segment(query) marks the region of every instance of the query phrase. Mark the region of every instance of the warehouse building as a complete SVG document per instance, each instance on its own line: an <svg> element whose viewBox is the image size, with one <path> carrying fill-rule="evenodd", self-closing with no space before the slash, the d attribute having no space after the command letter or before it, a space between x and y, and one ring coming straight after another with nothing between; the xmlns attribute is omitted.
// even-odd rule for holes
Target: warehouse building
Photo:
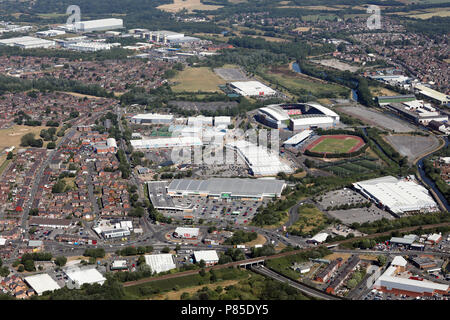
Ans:
<svg viewBox="0 0 450 320"><path fill-rule="evenodd" d="M61 30L47 30L43 31L40 31L36 32L37 37L38 36L51 37L62 35L65 34L65 31Z"/></svg>
<svg viewBox="0 0 450 320"><path fill-rule="evenodd" d="M387 105L388 108L406 118L409 120L419 124L428 125L429 122L434 121L441 122L448 121L448 116L440 113L436 108L432 107L430 103L425 103L421 100L414 100L401 103L391 103Z"/></svg>
<svg viewBox="0 0 450 320"><path fill-rule="evenodd" d="M199 116L193 117L189 117L188 120L188 126L194 126L198 127L205 126L212 126L213 124L213 117L208 117L200 115Z"/></svg>
<svg viewBox="0 0 450 320"><path fill-rule="evenodd" d="M112 271L119 270L127 270L128 268L127 260L116 260L114 261L113 261L110 267L111 272Z"/></svg>
<svg viewBox="0 0 450 320"><path fill-rule="evenodd" d="M37 226L46 228L63 229L68 228L72 225L72 221L69 219L55 219L51 218L35 217L31 217L29 221L29 226Z"/></svg>
<svg viewBox="0 0 450 320"><path fill-rule="evenodd" d="M199 235L199 228L193 228L181 227L177 227L173 233L173 237L178 238L194 240L194 239L198 239Z"/></svg>
<svg viewBox="0 0 450 320"><path fill-rule="evenodd" d="M256 120L265 125L277 129L284 128L288 128L294 131L297 130L301 130L319 128L328 128L336 126L340 120L340 116L333 111L315 102L310 102L306 103L282 104L270 105L260 108L256 116Z"/></svg>
<svg viewBox="0 0 450 320"><path fill-rule="evenodd" d="M91 284L97 283L101 285L106 281L106 278L94 267L83 268L77 267L69 267L63 272L68 276L69 280L74 282L81 286L86 283Z"/></svg>
<svg viewBox="0 0 450 320"><path fill-rule="evenodd" d="M75 31L84 32L103 31L110 30L119 29L123 28L123 21L122 19L114 18L106 18L108 19L103 19L83 21L77 22L73 24L73 28Z"/></svg>
<svg viewBox="0 0 450 320"><path fill-rule="evenodd" d="M409 95L405 95L387 96L379 96L376 98L379 105L381 106L386 105L392 103L401 103L411 101L417 100L416 99L415 95L411 95L413 94Z"/></svg>
<svg viewBox="0 0 450 320"><path fill-rule="evenodd" d="M37 295L41 296L44 292L57 290L61 288L56 281L51 278L47 273L25 277L24 279L27 284L35 291Z"/></svg>
<svg viewBox="0 0 450 320"><path fill-rule="evenodd" d="M214 125L215 127L222 126L227 126L231 124L231 117L229 116L217 116L215 117L214 118Z"/></svg>
<svg viewBox="0 0 450 320"><path fill-rule="evenodd" d="M411 177L399 179L392 176L388 176L379 178L353 183L354 188L362 193L366 197L377 204L379 206L389 211L398 217L409 213L425 213L439 211L438 206L429 193L427 189L420 185Z"/></svg>
<svg viewBox="0 0 450 320"><path fill-rule="evenodd" d="M168 271L176 268L176 266L173 260L173 258L172 254L155 254L151 255L144 255L146 264L150 266L151 271L154 272L158 273Z"/></svg>
<svg viewBox="0 0 450 320"><path fill-rule="evenodd" d="M219 199L255 200L260 201L266 198L280 197L286 185L285 180L267 179L251 179L229 178L213 178L205 180L181 179L174 179L169 185L166 192L173 197L181 197L194 195Z"/></svg>
<svg viewBox="0 0 450 320"><path fill-rule="evenodd" d="M145 124L169 124L173 122L173 115L163 114L151 113L147 113L149 114L138 114L132 117L131 119L131 123L144 125Z"/></svg>
<svg viewBox="0 0 450 320"><path fill-rule="evenodd" d="M195 251L194 254L194 258L196 263L199 263L202 259L205 263L206 267L212 266L218 263L219 259L219 258L216 251L214 250L202 250L200 251Z"/></svg>
<svg viewBox="0 0 450 320"><path fill-rule="evenodd" d="M417 84L414 88L416 92L416 93L433 101L439 104L444 105L448 104L450 101L450 96L432 89L428 87L421 84Z"/></svg>
<svg viewBox="0 0 450 320"><path fill-rule="evenodd" d="M229 85L233 91L242 96L271 96L276 94L277 92L274 90L258 81L236 81L238 82L233 82L229 83Z"/></svg>
<svg viewBox="0 0 450 320"><path fill-rule="evenodd" d="M136 149L148 149L167 148L184 147L199 146L203 146L202 140L198 137L172 137L168 138L146 139L130 140L132 147Z"/></svg>
<svg viewBox="0 0 450 320"><path fill-rule="evenodd" d="M289 164L283 162L278 153L265 147L257 145L251 142L244 140L228 142L225 147L236 152L236 153L245 163L249 168L251 173L255 176L274 176L281 172L288 173L293 173L294 171Z"/></svg>
<svg viewBox="0 0 450 320"><path fill-rule="evenodd" d="M373 287L387 293L392 293L396 295L404 295L416 297L419 296L432 296L436 294L449 294L449 285L436 283L423 279L413 279L413 278L404 276L404 272L406 265L406 260L399 256L394 258L394 260L384 273L378 278Z"/></svg>
<svg viewBox="0 0 450 320"><path fill-rule="evenodd" d="M55 41L47 40L34 37L26 36L22 36L24 37L18 37L0 40L0 45L3 45L17 47L24 49L43 48L47 48L51 47L55 45Z"/></svg>
<svg viewBox="0 0 450 320"><path fill-rule="evenodd" d="M93 52L105 50L109 50L113 47L118 45L117 44L109 43L105 43L86 41L80 41L82 42L78 42L68 43L64 46L68 49L83 52Z"/></svg>

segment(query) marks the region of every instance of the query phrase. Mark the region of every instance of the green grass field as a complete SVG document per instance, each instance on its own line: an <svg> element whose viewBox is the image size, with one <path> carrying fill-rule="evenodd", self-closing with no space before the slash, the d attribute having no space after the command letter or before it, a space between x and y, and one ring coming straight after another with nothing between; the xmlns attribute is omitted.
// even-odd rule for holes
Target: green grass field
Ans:
<svg viewBox="0 0 450 320"><path fill-rule="evenodd" d="M331 137L327 137L311 149L312 152L323 153L346 153L348 152L359 143L359 140L355 138L351 138L341 139Z"/></svg>
<svg viewBox="0 0 450 320"><path fill-rule="evenodd" d="M175 92L184 92L182 91L193 92L201 91L204 92L221 92L218 86L226 83L226 81L221 78L208 68L207 67L191 68L189 67L182 71L177 74L172 80L176 84L171 88Z"/></svg>
<svg viewBox="0 0 450 320"><path fill-rule="evenodd" d="M316 80L300 74L297 74L289 69L288 65L285 66L273 67L269 70L269 69L262 70L262 77L266 80L276 85L277 84L287 89L294 94L305 94L310 93L319 98L328 98L349 97L350 89L331 83L327 83L323 81Z"/></svg>

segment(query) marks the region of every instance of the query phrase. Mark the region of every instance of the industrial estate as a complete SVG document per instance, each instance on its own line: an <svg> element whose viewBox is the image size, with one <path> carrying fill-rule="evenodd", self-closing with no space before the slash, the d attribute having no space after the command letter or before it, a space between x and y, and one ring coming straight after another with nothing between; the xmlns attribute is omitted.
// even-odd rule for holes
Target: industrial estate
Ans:
<svg viewBox="0 0 450 320"><path fill-rule="evenodd" d="M449 95L448 4L443 1L377 1L383 14L380 27L368 27L370 1L280 1L242 0L181 1L161 0L139 3L98 0L95 4L45 0L14 2L7 0L0 4L0 298L19 300L446 300L450 299L450 202Z"/></svg>

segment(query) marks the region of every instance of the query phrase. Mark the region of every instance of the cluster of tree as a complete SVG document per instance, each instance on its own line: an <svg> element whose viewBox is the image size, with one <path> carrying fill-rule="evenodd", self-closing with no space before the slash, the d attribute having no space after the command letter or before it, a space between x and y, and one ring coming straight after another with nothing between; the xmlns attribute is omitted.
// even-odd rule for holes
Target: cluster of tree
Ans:
<svg viewBox="0 0 450 320"><path fill-rule="evenodd" d="M125 293L122 284L117 280L111 277L104 282L103 286L97 283L93 284L83 284L79 290L70 289L66 286L60 289L52 291L48 291L44 292L41 296L36 295L31 298L33 300L90 300L94 301L103 300L120 300L125 298Z"/></svg>
<svg viewBox="0 0 450 320"><path fill-rule="evenodd" d="M10 273L9 268L7 266L3 266L3 262L1 258L0 259L0 277L7 277Z"/></svg>
<svg viewBox="0 0 450 320"><path fill-rule="evenodd" d="M37 261L50 261L52 258L52 254L49 252L39 252L35 253L26 253L22 255L21 259L14 262L12 266L18 266L18 271L20 272L27 271L31 272L36 270L34 262Z"/></svg>
<svg viewBox="0 0 450 320"><path fill-rule="evenodd" d="M269 225L273 225L277 223L283 219L287 215L286 211L296 203L296 200L288 197L284 200L279 199L269 203L266 208L259 207L252 221L255 225L260 226Z"/></svg>
<svg viewBox="0 0 450 320"><path fill-rule="evenodd" d="M71 187L67 185L64 179L58 179L58 181L53 185L52 189L52 193L61 193L66 192L71 189Z"/></svg>
<svg viewBox="0 0 450 320"><path fill-rule="evenodd" d="M35 134L33 133L28 133L23 136L22 135L20 146L25 147L34 147L41 148L43 145L43 140L41 139L35 139Z"/></svg>
<svg viewBox="0 0 450 320"><path fill-rule="evenodd" d="M44 141L56 141L57 139L55 136L56 132L56 128L52 127L48 129L42 129L40 132L40 137L44 139Z"/></svg>
<svg viewBox="0 0 450 320"><path fill-rule="evenodd" d="M252 258L263 256L269 256L275 254L275 249L273 245L271 244L267 244L269 245L264 245L261 247L255 248L257 247L252 247L251 250L250 254Z"/></svg>
<svg viewBox="0 0 450 320"><path fill-rule="evenodd" d="M119 170L121 171L123 180L124 179L128 179L131 173L131 168L129 164L126 156L124 151L121 149L119 149L116 155L119 161Z"/></svg>
<svg viewBox="0 0 450 320"><path fill-rule="evenodd" d="M151 246L145 246L131 247L132 246L119 250L116 251L116 254L122 256L142 255L144 254L153 252L153 247Z"/></svg>
<svg viewBox="0 0 450 320"><path fill-rule="evenodd" d="M165 217L162 213L157 210L152 204L151 205L150 203L148 213L149 211L149 217L151 220L169 224L173 223L172 222L172 218Z"/></svg>
<svg viewBox="0 0 450 320"><path fill-rule="evenodd" d="M35 89L42 92L65 91L69 91L89 95L103 97L114 98L114 94L97 85L92 84L88 84L74 80L64 79L49 77L44 77L32 80L26 80L8 76L0 75L0 94L7 92L21 92Z"/></svg>
<svg viewBox="0 0 450 320"><path fill-rule="evenodd" d="M370 139L374 141L379 147L383 149L384 154L401 167L407 167L408 165L408 158L405 156L402 157L400 153L398 152L389 144L382 138L380 134L384 133L383 132L376 128L368 128L367 133ZM379 152L378 148L374 147L376 148L372 148L376 153L377 149Z"/></svg>
<svg viewBox="0 0 450 320"><path fill-rule="evenodd" d="M234 245L249 242L254 240L257 239L258 234L255 232L246 232L242 230L238 230L233 233L233 236L225 240L224 244L230 245Z"/></svg>
<svg viewBox="0 0 450 320"><path fill-rule="evenodd" d="M229 248L223 253L219 253L219 264L223 264L230 263L230 262L243 260L246 258L244 253L241 249L233 248Z"/></svg>
<svg viewBox="0 0 450 320"><path fill-rule="evenodd" d="M370 222L366 222L362 224L357 223L353 223L351 227L360 231L368 234L384 232L403 228L408 227L442 223L446 222L450 222L450 216L445 212L443 213L440 212L436 213L431 213L423 215L415 215L401 218L393 220L389 220L385 218L376 221Z"/></svg>
<svg viewBox="0 0 450 320"><path fill-rule="evenodd" d="M104 258L105 256L105 250L102 248L89 248L91 249L86 249L84 253L83 252L83 256L95 258Z"/></svg>
<svg viewBox="0 0 450 320"><path fill-rule="evenodd" d="M442 177L441 174L441 170L439 167L435 167L433 161L426 158L423 162L423 168L427 176L432 180L448 202L450 202L450 187ZM450 155L450 147L446 146L437 153L433 156L442 156L444 157Z"/></svg>

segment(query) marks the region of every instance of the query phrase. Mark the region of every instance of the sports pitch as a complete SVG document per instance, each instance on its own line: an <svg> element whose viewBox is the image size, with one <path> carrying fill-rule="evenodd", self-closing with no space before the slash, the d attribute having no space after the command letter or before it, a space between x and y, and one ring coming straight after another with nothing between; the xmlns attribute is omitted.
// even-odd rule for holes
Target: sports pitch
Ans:
<svg viewBox="0 0 450 320"><path fill-rule="evenodd" d="M333 136L323 136L318 139L311 144L308 148L310 151L318 153L348 153L353 152L357 150L364 145L364 141L360 137L347 135L337 135Z"/></svg>

